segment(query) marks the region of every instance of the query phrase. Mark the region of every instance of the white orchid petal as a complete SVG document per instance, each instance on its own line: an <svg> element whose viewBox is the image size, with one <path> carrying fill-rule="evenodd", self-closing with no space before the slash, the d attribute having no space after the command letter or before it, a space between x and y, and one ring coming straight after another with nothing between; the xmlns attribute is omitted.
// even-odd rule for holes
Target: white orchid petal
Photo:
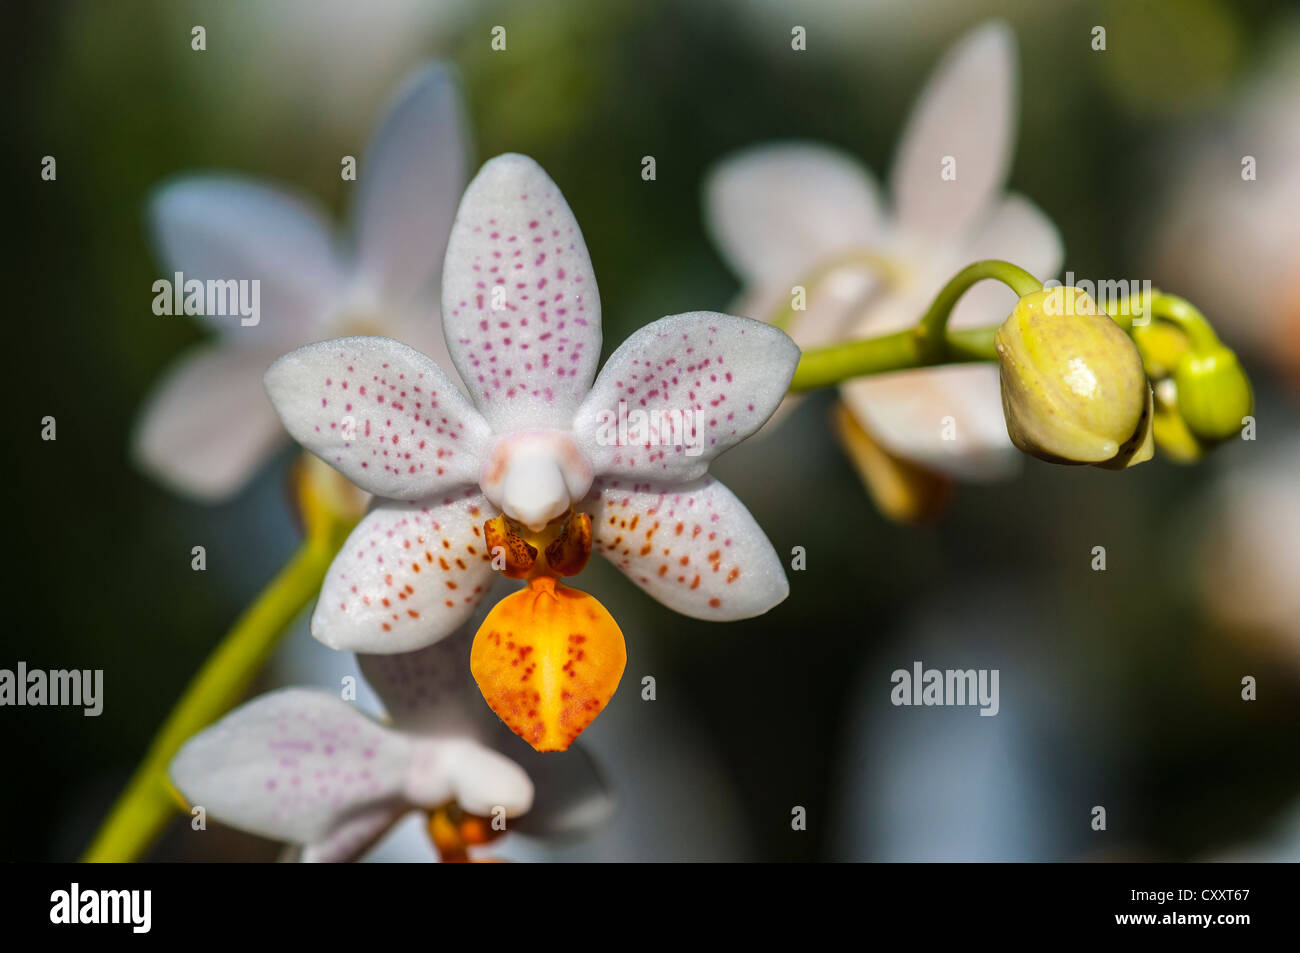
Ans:
<svg viewBox="0 0 1300 953"><path fill-rule="evenodd" d="M1060 234L1050 219L1033 203L1018 194L1008 194L990 217L981 223L965 249L965 260L1000 259L1015 263L1043 281L1059 273L1064 257L1064 249ZM952 312L949 326L955 329L987 327L1003 323L1016 303L1016 295L999 282L984 281L971 288L960 300Z"/></svg>
<svg viewBox="0 0 1300 953"><path fill-rule="evenodd" d="M996 366L973 364L929 368L853 380L840 388L847 405L860 422L885 449L905 459L958 478L975 481L992 481L1013 476L1021 467L1021 456L1011 443L1006 430Z"/></svg>
<svg viewBox="0 0 1300 953"><path fill-rule="evenodd" d="M594 377L601 350L601 310L595 279L582 233L558 187L532 159L509 153L489 161L467 188L452 231L443 272L443 320L451 356L479 408L499 433L530 427L564 427L587 392Z"/></svg>
<svg viewBox="0 0 1300 953"><path fill-rule="evenodd" d="M870 274L866 268L854 265L846 267L813 289L805 288L802 310L788 310L792 300L792 286L790 282L751 287L731 305L729 310L731 314L771 323L774 316L783 315L784 321L780 326L801 349L806 350L832 345L843 340L865 305L871 301L882 286L879 276Z"/></svg>
<svg viewBox="0 0 1300 953"><path fill-rule="evenodd" d="M891 193L897 218L906 230L939 242L953 237L972 223L1006 181L1012 150L1016 109L1016 58L1014 36L1006 25L997 21L977 28L958 41L938 65L914 107L899 146L891 177ZM949 158L955 163L954 176L944 176Z"/></svg>
<svg viewBox="0 0 1300 953"><path fill-rule="evenodd" d="M265 376L266 391L289 432L298 442L367 491L391 499L415 500L476 483L489 435L487 425L437 365L427 357L395 341L379 337L354 337L322 342L299 349L277 360Z"/></svg>
<svg viewBox="0 0 1300 953"><path fill-rule="evenodd" d="M340 863L358 860L368 852L400 820L406 805L385 805L357 814L345 820L327 837L321 841L303 846L296 857L298 861L304 863Z"/></svg>
<svg viewBox="0 0 1300 953"><path fill-rule="evenodd" d="M469 617L490 586L492 569L480 525L492 515L487 500L475 491L465 491L455 497L421 502L379 501L347 538L327 573L311 623L312 636L334 649L375 654L410 652L429 645L450 634Z"/></svg>
<svg viewBox="0 0 1300 953"><path fill-rule="evenodd" d="M204 808L210 818L246 831L301 845L324 841L357 814L389 809L398 814L412 757L411 741L374 723L350 705L327 693L291 688L264 695L240 707L187 742L172 761L169 776L190 805Z"/></svg>
<svg viewBox="0 0 1300 953"><path fill-rule="evenodd" d="M260 382L277 353L232 347L224 343L198 346L182 356L151 391L132 436L133 453L140 466L172 489L191 497L209 501L221 501L237 492L286 437Z"/></svg>
<svg viewBox="0 0 1300 953"><path fill-rule="evenodd" d="M591 514L594 546L647 593L666 606L691 617L718 621L741 619L762 614L786 598L790 590L781 562L765 534L743 504L721 483L708 477L682 486L660 486L615 479L599 479L583 509Z"/></svg>
<svg viewBox="0 0 1300 953"><path fill-rule="evenodd" d="M439 64L423 68L400 90L382 121L363 156L355 216L360 274L389 302L404 302L438 271L467 173L468 144L459 83L452 68Z"/></svg>
<svg viewBox="0 0 1300 953"><path fill-rule="evenodd" d="M760 322L712 312L695 312L665 317L638 330L612 355L574 419L574 432L598 472L665 481L692 480L706 472L708 461L756 431L774 411L785 395L799 358L799 349L782 331Z"/></svg>
<svg viewBox="0 0 1300 953"><path fill-rule="evenodd" d="M534 785L526 772L515 762L499 752L470 741L448 742L447 750L448 762L447 766L454 796L459 806L467 812L483 816L491 816L503 808L506 817L515 817L526 813L532 807L534 796Z"/></svg>
<svg viewBox="0 0 1300 953"><path fill-rule="evenodd" d="M870 172L859 161L840 151L820 144L798 142L752 147L724 160L711 173L705 185L706 220L717 246L740 277L750 284L784 283L782 295L788 296L793 285L828 256L872 243L880 230L881 214L878 190Z"/></svg>
<svg viewBox="0 0 1300 953"><path fill-rule="evenodd" d="M245 328L239 316L212 316L204 319L239 343L296 345L311 340L327 317L342 286L342 268L333 245L328 221L315 205L276 188L233 176L194 176L180 179L155 191L150 201L149 222L164 265L172 272L180 271L186 280L259 280L259 323ZM174 282L173 273L162 276Z"/></svg>

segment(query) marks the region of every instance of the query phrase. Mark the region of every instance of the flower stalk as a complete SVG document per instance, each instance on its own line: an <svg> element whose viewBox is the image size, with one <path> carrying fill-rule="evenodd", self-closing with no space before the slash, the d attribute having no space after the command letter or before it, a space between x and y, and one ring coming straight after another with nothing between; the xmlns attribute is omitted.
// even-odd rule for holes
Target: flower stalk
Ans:
<svg viewBox="0 0 1300 953"><path fill-rule="evenodd" d="M988 279L1002 281L1020 297L1042 289L1042 284L1029 272L1011 263L997 260L974 262L954 275L935 297L930 307L915 327L902 331L804 352L789 390L798 393L837 385L855 377L944 364L995 361L994 327L949 332L947 325L951 312L963 294L978 282Z"/></svg>
<svg viewBox="0 0 1300 953"><path fill-rule="evenodd" d="M147 850L182 803L174 793L167 776L168 765L183 743L237 705L288 627L317 596L330 563L355 521L328 504L326 495L306 479L297 480L306 535L298 551L238 619L190 683L153 740L146 755L110 811L84 856L83 862L133 862Z"/></svg>

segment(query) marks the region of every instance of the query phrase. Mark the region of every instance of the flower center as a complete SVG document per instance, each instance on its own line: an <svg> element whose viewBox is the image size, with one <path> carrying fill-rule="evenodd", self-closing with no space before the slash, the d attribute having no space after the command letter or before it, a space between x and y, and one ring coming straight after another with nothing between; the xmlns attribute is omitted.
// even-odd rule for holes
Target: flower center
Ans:
<svg viewBox="0 0 1300 953"><path fill-rule="evenodd" d="M535 532L541 532L550 521L563 514L585 497L591 486L593 475L591 464L567 433L548 430L530 430L507 435L496 443L481 472L480 487L487 498L507 516Z"/></svg>
<svg viewBox="0 0 1300 953"><path fill-rule="evenodd" d="M443 862L470 862L469 849L489 843L502 835L504 831L493 826L492 819L464 811L453 801L429 812L427 828L429 835Z"/></svg>

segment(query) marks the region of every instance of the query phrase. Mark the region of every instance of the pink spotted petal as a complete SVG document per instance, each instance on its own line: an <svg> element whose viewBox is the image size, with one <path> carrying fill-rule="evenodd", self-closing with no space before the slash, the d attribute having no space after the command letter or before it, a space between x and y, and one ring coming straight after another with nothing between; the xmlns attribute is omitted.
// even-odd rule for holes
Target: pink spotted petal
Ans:
<svg viewBox="0 0 1300 953"><path fill-rule="evenodd" d="M345 820L324 840L304 846L298 854L297 861L305 863L342 863L358 860L368 852L401 818L405 805L384 804L373 809L359 813Z"/></svg>
<svg viewBox="0 0 1300 953"><path fill-rule="evenodd" d="M591 514L594 546L644 590L666 606L691 617L721 621L746 618L762 614L785 599L790 590L781 562L767 537L741 502L721 483L708 477L686 485L663 487L610 478L599 479L583 509Z"/></svg>
<svg viewBox="0 0 1300 953"><path fill-rule="evenodd" d="M573 428L598 473L665 481L691 480L704 474L711 459L756 431L776 409L788 387L801 352L782 331L761 322L710 312L694 312L666 317L639 329L610 357L592 391L575 416Z"/></svg>
<svg viewBox="0 0 1300 953"><path fill-rule="evenodd" d="M532 159L510 153L489 161L467 188L453 226L443 270L443 323L451 356L476 403L497 432L540 426L565 427L590 387L601 351L600 302L591 264L581 231L558 187Z"/></svg>
<svg viewBox="0 0 1300 953"><path fill-rule="evenodd" d="M491 584L491 561L482 537L482 522L497 514L477 491L463 491L454 498L411 503L381 499L352 532L329 568L311 623L312 634L326 645L339 650L380 654L403 653L423 648L449 635L469 617Z"/></svg>
<svg viewBox="0 0 1300 953"><path fill-rule="evenodd" d="M356 813L391 810L395 819L402 809L413 756L413 744L406 736L377 725L335 695L292 687L268 694L245 704L187 742L171 763L170 777L189 804L205 808L208 818L255 834L299 844L314 844L330 839Z"/></svg>
<svg viewBox="0 0 1300 953"><path fill-rule="evenodd" d="M487 425L437 365L427 357L396 341L378 337L349 337L306 346L280 358L265 375L266 389L286 428L297 441L367 491L390 499L419 499L476 483L489 434Z"/></svg>

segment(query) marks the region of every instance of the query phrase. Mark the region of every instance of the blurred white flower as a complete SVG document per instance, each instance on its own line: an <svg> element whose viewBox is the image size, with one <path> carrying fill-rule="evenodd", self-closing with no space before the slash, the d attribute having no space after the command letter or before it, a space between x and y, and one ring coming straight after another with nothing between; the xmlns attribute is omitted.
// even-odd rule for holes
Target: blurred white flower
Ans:
<svg viewBox="0 0 1300 953"><path fill-rule="evenodd" d="M737 312L769 321L790 303L793 288L829 264L827 280L808 291L807 309L790 313L788 332L805 349L904 329L915 324L943 283L964 265L985 258L1008 259L1044 279L1059 270L1063 252L1057 229L1037 207L1019 195L1002 193L1011 158L1016 111L1014 36L1004 24L990 22L961 39L938 66L915 105L900 142L890 180L891 209L885 210L870 172L850 156L819 144L795 143L755 147L721 163L705 186L708 224L719 247L745 285ZM849 447L882 508L899 519L918 517L890 486L930 474L972 480L998 479L1014 473L1020 462L1004 425L996 366L983 364L908 371L855 380L841 389L852 415ZM985 282L965 295L951 317L953 329L992 326L1004 320L1016 300L1010 290ZM884 275L864 255L887 259L894 264Z"/></svg>
<svg viewBox="0 0 1300 953"><path fill-rule="evenodd" d="M277 690L247 703L190 740L171 763L171 779L190 804L203 807L210 818L243 830L302 847L301 860L325 862L357 860L412 810L429 812L431 833L448 859L500 832L490 821L510 817L504 830L546 836L575 833L602 822L613 805L587 757L580 750L541 758L504 730L499 721L475 716L484 709L467 667L470 628L417 653L358 657L366 678L382 700L392 724L378 723L332 693L296 688ZM464 844L455 824L463 812L470 816L464 829L477 835Z"/></svg>
<svg viewBox="0 0 1300 953"><path fill-rule="evenodd" d="M1218 480L1197 524L1205 527L1200 547L1199 590L1212 619L1235 634L1265 641L1300 670L1300 588L1296 584L1296 569L1300 561L1300 438L1289 436L1283 444L1245 468L1231 470Z"/></svg>
<svg viewBox="0 0 1300 953"><path fill-rule="evenodd" d="M324 215L314 203L272 186L227 175L185 176L155 192L150 208L152 232L170 280L174 271L201 281L231 279L260 280L262 318L255 326L243 327L238 320L212 318L216 336L183 355L151 393L133 436L133 454L144 469L177 491L200 499L219 500L235 493L286 438L260 384L263 375L274 359L295 346L356 331L380 331L419 347L449 368L432 290L466 174L467 142L459 84L449 69L436 64L419 71L398 94L360 160L348 240L337 242Z"/></svg>
<svg viewBox="0 0 1300 953"><path fill-rule="evenodd" d="M1300 381L1300 26L1278 31L1278 46L1265 71L1224 116L1177 148L1162 147L1161 163L1172 168L1170 189L1149 254L1158 281L1183 288L1213 320L1226 342L1252 352Z"/></svg>

